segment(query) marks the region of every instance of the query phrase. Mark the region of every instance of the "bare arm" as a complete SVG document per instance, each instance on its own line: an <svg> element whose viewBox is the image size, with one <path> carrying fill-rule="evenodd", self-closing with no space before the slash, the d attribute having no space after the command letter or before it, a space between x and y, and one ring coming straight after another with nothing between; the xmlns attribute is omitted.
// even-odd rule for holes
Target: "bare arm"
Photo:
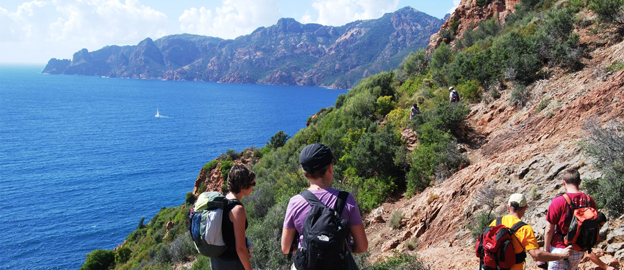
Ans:
<svg viewBox="0 0 624 270"><path fill-rule="evenodd" d="M554 234L555 224L548 223L548 224L545 229L544 244L544 250L548 252L551 249L551 245Z"/></svg>
<svg viewBox="0 0 624 270"><path fill-rule="evenodd" d="M368 241L365 232L363 223L358 225L349 227L354 240L354 245L352 248L352 253L362 253L367 251L368 245Z"/></svg>
<svg viewBox="0 0 624 270"><path fill-rule="evenodd" d="M229 212L229 217L232 222L234 226L235 242L236 247L236 251L242 263L246 270L250 270L252 269L250 261L250 257L246 242L245 229L246 214L244 209L241 205L237 205Z"/></svg>
<svg viewBox="0 0 624 270"><path fill-rule="evenodd" d="M602 269L610 270L614 270L615 268L606 264L594 253L589 253L588 256L591 261L595 264Z"/></svg>
<svg viewBox="0 0 624 270"><path fill-rule="evenodd" d="M294 228L283 228L281 242L281 248L283 253L285 254L289 254L292 242L294 238L296 233L296 229Z"/></svg>
<svg viewBox="0 0 624 270"><path fill-rule="evenodd" d="M557 254L551 253L538 249L534 249L528 250L528 252L535 261L540 261L544 262L562 260L562 259L566 259L570 256L571 252L571 246L570 246L565 249L564 249L563 253Z"/></svg>

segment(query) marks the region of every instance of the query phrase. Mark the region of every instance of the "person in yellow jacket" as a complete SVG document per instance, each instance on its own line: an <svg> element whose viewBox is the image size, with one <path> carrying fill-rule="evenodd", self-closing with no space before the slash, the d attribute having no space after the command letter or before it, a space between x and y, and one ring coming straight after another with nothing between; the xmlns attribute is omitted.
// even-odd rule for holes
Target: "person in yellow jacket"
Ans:
<svg viewBox="0 0 624 270"><path fill-rule="evenodd" d="M526 251L536 261L554 261L569 258L571 247L566 248L561 254L553 254L539 249L539 246L533 230L528 224L518 229L515 233L515 237L512 237L512 242L516 255ZM516 193L511 195L507 207L509 215L502 217L501 223L509 228L513 227L516 223L520 222L528 207L526 199L523 194ZM511 270L523 270L525 262L523 261L512 266ZM493 226L497 225L495 220L488 226Z"/></svg>

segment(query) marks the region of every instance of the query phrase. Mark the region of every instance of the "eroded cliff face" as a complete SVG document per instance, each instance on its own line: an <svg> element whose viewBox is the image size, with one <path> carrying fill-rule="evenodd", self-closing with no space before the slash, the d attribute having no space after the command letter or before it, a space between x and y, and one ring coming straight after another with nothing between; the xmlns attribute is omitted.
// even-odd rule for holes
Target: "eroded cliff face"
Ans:
<svg viewBox="0 0 624 270"><path fill-rule="evenodd" d="M471 27L477 26L479 22L487 20L493 17L497 18L499 22L504 23L506 17L515 11L515 5L520 3L520 0L461 0L459 5L449 18L441 27L441 29L450 30L452 21L459 22L456 32L456 37L461 37L465 31ZM439 32L434 34L430 38L430 42L427 48L428 52L435 50L442 42L451 43L453 46L455 41L442 38ZM478 4L482 2L485 3L481 6Z"/></svg>
<svg viewBox="0 0 624 270"><path fill-rule="evenodd" d="M463 132L469 139L462 147L466 148L471 164L443 182L428 188L414 197L387 203L372 212L366 219L372 260L379 260L391 255L393 250L408 250L406 242L418 242L417 255L433 269L476 269L479 261L474 254L474 242L467 227L473 220L473 214L488 208L477 203L476 194L484 187L494 187L506 192L497 197L498 206L495 210L496 215L506 215L505 202L510 194L518 192L526 195L529 200L529 207L523 220L532 226L541 244L546 223L545 216L551 200L564 192L560 173L567 168L578 167L583 179L598 177L602 174L593 167L593 159L583 154L578 143L584 136L583 124L594 117L604 126L609 126L610 121L624 121L624 70L613 73L604 70L616 60L624 61L624 42L618 41L617 34L609 32L590 34L588 29L581 29L579 33L583 44L591 52L583 60L584 67L581 71L571 72L555 69L549 70L550 78L538 81L528 86L531 95L525 107L513 107L509 105L510 89L502 90L501 98L470 105L472 109ZM605 262L613 265L622 264L624 259L624 217L612 217L596 250ZM393 230L386 224L393 211L401 211L405 216L400 229ZM546 99L551 100L548 106L540 111L536 110L541 101ZM585 259L580 269L598 269ZM538 269L530 256L527 260L527 269Z"/></svg>

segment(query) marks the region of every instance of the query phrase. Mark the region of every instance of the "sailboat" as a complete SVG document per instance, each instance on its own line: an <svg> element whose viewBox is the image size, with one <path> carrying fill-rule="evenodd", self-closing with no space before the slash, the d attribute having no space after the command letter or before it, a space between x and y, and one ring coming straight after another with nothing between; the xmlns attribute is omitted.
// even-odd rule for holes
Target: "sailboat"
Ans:
<svg viewBox="0 0 624 270"><path fill-rule="evenodd" d="M157 112L155 116L156 117L158 118L161 117L163 116L159 114L158 108L157 107Z"/></svg>

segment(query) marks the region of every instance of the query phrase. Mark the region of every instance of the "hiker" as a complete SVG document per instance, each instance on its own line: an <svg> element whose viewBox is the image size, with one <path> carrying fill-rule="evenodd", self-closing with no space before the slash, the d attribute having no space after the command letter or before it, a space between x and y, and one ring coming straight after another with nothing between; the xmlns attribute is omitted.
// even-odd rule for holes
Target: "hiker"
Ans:
<svg viewBox="0 0 624 270"><path fill-rule="evenodd" d="M413 104L410 111L410 120L414 119L413 118L416 114L420 114L420 110L417 104L418 103L413 103Z"/></svg>
<svg viewBox="0 0 624 270"><path fill-rule="evenodd" d="M544 249L553 253L559 253L567 249L564 240L564 236L568 234L570 225L573 215L572 215L565 197L564 196L568 196L572 204L579 206L589 206L595 209L596 205L593 199L587 195L579 191L578 187L581 183L580 174L576 168L571 168L564 171L562 178L563 185L567 192L562 196L556 197L550 204L546 218L549 224L546 226L545 237L545 244ZM576 270L584 254L584 250L572 249L570 258L566 261L563 260L553 261L549 263L548 269L553 270L563 269L570 270Z"/></svg>
<svg viewBox="0 0 624 270"><path fill-rule="evenodd" d="M461 101L460 100L460 97L458 92L455 90L453 86L450 86L449 89L450 93L449 95L450 103L457 102Z"/></svg>
<svg viewBox="0 0 624 270"><path fill-rule="evenodd" d="M319 206L312 206L304 196L306 194L315 196L322 204L333 209L339 200L339 197L346 197L341 217L348 222L348 247L352 253L362 253L366 251L368 247L368 243L359 209L354 197L350 194L331 188L331 184L333 180L334 167L332 163L334 159L330 148L320 143L316 143L306 146L301 152L299 158L304 176L309 180L310 184L309 188L301 193L292 197L289 202L286 212L281 241L281 246L283 254L290 254L294 246L294 240L298 240L297 252L307 252L301 247L306 244L304 238L304 226L310 226L311 224L305 224L309 212ZM322 269L334 269L335 265L324 265ZM297 255L295 252L295 264L293 264L292 269L297 269ZM337 239L337 245L344 245L344 240ZM317 237L322 240L325 235L318 235ZM336 254L324 255L328 257ZM333 245L329 248L336 248ZM305 254L298 254L302 256Z"/></svg>
<svg viewBox="0 0 624 270"><path fill-rule="evenodd" d="M242 165L236 164L230 170L227 180L227 184L229 192L226 196L227 203L223 210L222 231L224 241L227 247L223 254L218 257L210 257L210 264L212 270L251 270L250 255L248 248L249 243L246 238L245 231L248 226L244 207L240 202L243 197L249 195L255 185L255 173Z"/></svg>
<svg viewBox="0 0 624 270"><path fill-rule="evenodd" d="M533 230L531 226L525 224L516 230L511 238L513 249L516 255L515 263L511 268L511 270L520 270L524 267L526 255L525 251L528 252L535 261L549 261L562 260L568 258L570 255L570 248L563 249L558 255L540 250ZM507 207L509 215L503 217L493 221L489 227L496 226L498 221L509 228L513 228L513 226L520 222L528 207L525 196L522 194L517 193L510 196Z"/></svg>

